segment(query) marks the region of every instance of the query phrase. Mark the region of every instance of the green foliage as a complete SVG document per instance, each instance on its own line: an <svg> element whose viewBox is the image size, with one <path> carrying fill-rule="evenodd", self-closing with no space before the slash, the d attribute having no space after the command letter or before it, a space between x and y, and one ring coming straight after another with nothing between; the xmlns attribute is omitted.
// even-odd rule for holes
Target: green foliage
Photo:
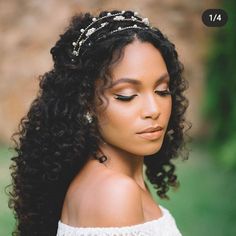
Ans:
<svg viewBox="0 0 236 236"><path fill-rule="evenodd" d="M208 60L206 67L207 72L205 97L203 107L203 113L211 127L211 133L209 139L214 151L214 154L218 159L222 163L229 168L236 169L236 107L235 103L236 93L236 13L236 1L224 1L222 8L228 13L228 20L227 24L216 31L213 37Z"/></svg>
<svg viewBox="0 0 236 236"><path fill-rule="evenodd" d="M6 193L6 186L10 184L11 180L10 179L10 174L9 169L10 163L10 159L13 154L7 148L0 145L0 204L0 235L7 235L5 236L11 235L11 231L12 232L15 225L15 221L14 218L13 213L8 207L8 197Z"/></svg>

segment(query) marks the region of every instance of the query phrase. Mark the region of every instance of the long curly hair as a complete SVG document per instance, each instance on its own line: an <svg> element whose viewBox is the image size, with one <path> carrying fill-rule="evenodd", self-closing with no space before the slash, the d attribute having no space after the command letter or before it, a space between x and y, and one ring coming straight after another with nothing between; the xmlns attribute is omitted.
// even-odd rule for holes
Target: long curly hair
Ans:
<svg viewBox="0 0 236 236"><path fill-rule="evenodd" d="M32 103L27 113L21 120L17 131L11 136L14 143L14 149L16 153L12 159L11 169L12 183L10 193L9 206L13 208L17 224L13 234L26 236L39 235L55 235L62 208L64 198L69 184L82 168L90 156L96 154L101 138L98 129L98 120L96 116L95 97L102 97L106 88L108 88L111 82L110 69L113 63L120 58L124 47L137 39L143 42L148 42L155 46L161 53L166 64L170 78L170 89L172 93L172 110L167 130L173 130L173 135L165 134L163 144L159 152L150 156L145 156L144 161L146 168L146 177L154 187L161 198L169 198L166 194L170 186L177 187L178 183L174 165L171 160L177 158L186 149L185 140L186 128L188 123L184 117L185 112L188 105L188 101L183 94L187 87L187 83L182 75L183 66L179 59L174 45L162 34L158 28L153 27L146 30L134 29L132 28L109 35L110 31L117 28L120 23L125 26L128 22L110 22L109 27L105 27L97 32L96 36L90 36L90 42L84 44L80 51L81 55L77 58L72 54L73 49L72 42L76 40L81 34L80 30L90 24L94 16L89 13L73 16L68 27L51 50L54 63L53 69L39 78L39 91ZM91 124L87 122L84 115L88 111L92 112L95 118ZM134 16L134 11L125 11L126 16ZM103 10L98 17L105 16L108 12ZM110 13L116 13L121 12L116 10ZM99 80L100 86L95 86ZM96 40L99 36L103 39Z"/></svg>

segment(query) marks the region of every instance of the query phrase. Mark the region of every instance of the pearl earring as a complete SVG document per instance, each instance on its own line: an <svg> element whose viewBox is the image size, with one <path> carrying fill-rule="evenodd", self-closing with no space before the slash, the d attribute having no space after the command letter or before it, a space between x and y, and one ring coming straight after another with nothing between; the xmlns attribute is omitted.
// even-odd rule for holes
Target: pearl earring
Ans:
<svg viewBox="0 0 236 236"><path fill-rule="evenodd" d="M84 115L85 117L88 122L88 123L92 123L93 119L91 114L88 112Z"/></svg>
<svg viewBox="0 0 236 236"><path fill-rule="evenodd" d="M172 140L174 139L173 134L174 134L174 130L172 129L167 132L167 135L171 141Z"/></svg>

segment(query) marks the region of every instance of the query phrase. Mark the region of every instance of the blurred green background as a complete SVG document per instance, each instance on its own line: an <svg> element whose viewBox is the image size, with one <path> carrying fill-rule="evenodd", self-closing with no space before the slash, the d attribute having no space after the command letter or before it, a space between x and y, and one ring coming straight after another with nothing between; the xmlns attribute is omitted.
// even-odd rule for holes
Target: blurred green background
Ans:
<svg viewBox="0 0 236 236"><path fill-rule="evenodd" d="M0 23L1 41L3 58L0 62L0 170L0 236L11 235L15 222L12 212L8 208L7 204L8 198L4 189L11 182L9 169L10 159L14 154L8 148L13 145L10 140L10 136L16 129L20 118L24 115L35 95L38 87L36 77L49 69L52 65L49 51L57 38L67 24L70 16L77 12L86 11L97 12L102 9L126 9L130 8L138 11L147 16L164 31L175 44L185 67L185 76L190 86L187 95L190 101L187 119L193 123L193 127L190 133L193 139L189 147L191 149L189 159L183 162L180 158L175 161L180 187L177 191L170 190L170 200L162 200L156 197L156 201L169 209L174 216L183 235L200 236L232 236L236 235L236 106L234 105L236 92L236 1L196 1L175 0L167 1L111 1L94 0L90 1L62 0L58 1L52 0L44 4L39 1L11 0L6 2L0 0L0 7L6 11L0 13L1 25ZM228 22L224 27L218 28L205 27L201 21L201 15L203 11L210 8L222 8L228 13ZM149 185L154 196L154 189Z"/></svg>
<svg viewBox="0 0 236 236"><path fill-rule="evenodd" d="M236 172L232 171L227 171L215 162L214 157L209 154L208 150L204 150L201 146L196 145L191 147L192 151L188 161L183 161L179 160L176 162L178 175L180 182L180 188L176 191L171 190L169 194L170 200L161 200L157 197L156 199L158 203L168 208L170 212L174 215L177 224L183 235L199 236L200 235L205 236L209 235L214 236L232 236L236 235L236 226L235 222L236 216L236 205L235 201L236 197ZM0 235L11 235L11 231L14 226L14 221L13 216L7 205L7 197L3 189L10 180L8 168L9 167L11 154L5 147L1 147L0 152L1 156L0 167L0 186L1 190L0 197L1 204L0 219ZM154 197L155 195L154 191L151 187L151 191Z"/></svg>

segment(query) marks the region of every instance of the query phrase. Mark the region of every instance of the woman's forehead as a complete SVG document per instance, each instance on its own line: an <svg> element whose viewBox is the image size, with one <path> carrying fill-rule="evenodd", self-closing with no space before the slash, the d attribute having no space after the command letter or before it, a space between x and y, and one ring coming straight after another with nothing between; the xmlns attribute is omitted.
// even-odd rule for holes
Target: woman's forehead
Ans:
<svg viewBox="0 0 236 236"><path fill-rule="evenodd" d="M127 45L124 49L120 59L113 65L110 71L114 83L116 84L118 79L123 78L133 78L137 80L144 77L154 77L158 78L164 76L162 75L168 74L167 68L164 60L159 50L150 43L146 42L135 41L132 43ZM131 81L131 83L139 85L139 81Z"/></svg>

